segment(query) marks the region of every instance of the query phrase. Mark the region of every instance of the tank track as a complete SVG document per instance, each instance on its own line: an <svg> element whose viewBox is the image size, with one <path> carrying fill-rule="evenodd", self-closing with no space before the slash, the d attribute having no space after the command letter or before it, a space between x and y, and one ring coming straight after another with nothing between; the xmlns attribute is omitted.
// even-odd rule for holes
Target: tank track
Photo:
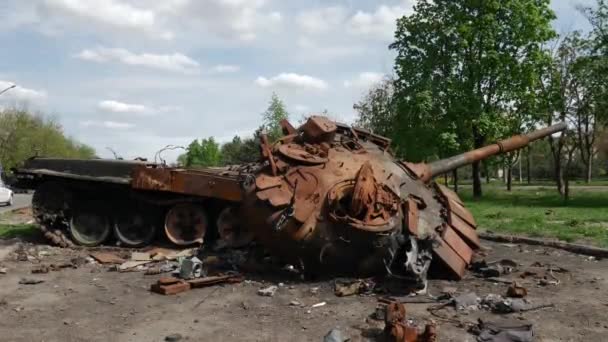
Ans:
<svg viewBox="0 0 608 342"><path fill-rule="evenodd" d="M76 246L67 233L67 221L63 207L64 198L58 194L66 195L62 187L54 183L49 184L43 184L34 194L32 201L32 209L34 218L45 238L49 240L54 245L65 248ZM58 191L57 196L52 195L53 190Z"/></svg>

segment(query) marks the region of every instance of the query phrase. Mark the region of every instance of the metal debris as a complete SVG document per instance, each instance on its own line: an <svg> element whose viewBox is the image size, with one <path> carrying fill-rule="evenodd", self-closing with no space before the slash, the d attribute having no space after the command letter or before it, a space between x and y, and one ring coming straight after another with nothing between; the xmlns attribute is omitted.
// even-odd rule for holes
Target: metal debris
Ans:
<svg viewBox="0 0 608 342"><path fill-rule="evenodd" d="M89 255L98 262L102 264L122 264L126 262L127 261L116 254L107 252L94 252Z"/></svg>
<svg viewBox="0 0 608 342"><path fill-rule="evenodd" d="M417 327L410 325L407 320L405 305L400 303L394 302L386 305L386 310L384 334L387 341L402 342L437 342L436 324L432 321L428 324L426 324L423 331L419 331Z"/></svg>
<svg viewBox="0 0 608 342"><path fill-rule="evenodd" d="M477 340L479 342L530 342L534 341L534 336L533 325L529 323L514 322L510 323L495 323L479 320L478 326L473 327L472 332L478 335Z"/></svg>
<svg viewBox="0 0 608 342"><path fill-rule="evenodd" d="M343 333L339 330L334 328L326 334L323 341L326 342L344 342L348 340L343 336Z"/></svg>
<svg viewBox="0 0 608 342"><path fill-rule="evenodd" d="M191 257L193 258L189 258L181 260L179 270L179 274L180 278L185 279L191 279L196 278L205 277L207 272L203 267L202 261L196 257Z"/></svg>
<svg viewBox="0 0 608 342"><path fill-rule="evenodd" d="M527 289L516 282L514 282L507 290L506 296L508 297L517 298L522 298L527 296Z"/></svg>
<svg viewBox="0 0 608 342"><path fill-rule="evenodd" d="M44 282L45 281L41 279L23 278L19 281L19 284L26 285L34 285L39 284Z"/></svg>
<svg viewBox="0 0 608 342"><path fill-rule="evenodd" d="M273 285L262 289L259 289L257 293L261 296L273 297L278 289L278 286Z"/></svg>

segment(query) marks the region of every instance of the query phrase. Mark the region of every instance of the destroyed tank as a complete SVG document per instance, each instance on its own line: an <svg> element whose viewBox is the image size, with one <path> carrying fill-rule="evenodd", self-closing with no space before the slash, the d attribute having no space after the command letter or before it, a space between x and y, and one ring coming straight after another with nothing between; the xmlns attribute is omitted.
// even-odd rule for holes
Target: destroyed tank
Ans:
<svg viewBox="0 0 608 342"><path fill-rule="evenodd" d="M227 246L238 247L256 240L272 254L310 274L351 274L364 275L385 274L423 284L431 265L443 270L445 275L460 279L480 244L474 218L457 195L446 187L432 181L433 177L497 154L516 150L533 141L565 129L566 124L559 124L524 135L520 135L470 152L429 163L410 163L396 159L390 150L390 140L365 130L337 123L321 116L313 116L297 130L286 121L282 121L284 136L272 144L262 134L260 145L260 162L226 168L186 169L139 161L73 160L33 158L15 172L22 186L36 190L33 200L34 215L45 235L60 245L78 244L92 247L105 242L113 235L122 245L133 247L149 244L162 228L169 241L179 245L201 244L218 236Z"/></svg>

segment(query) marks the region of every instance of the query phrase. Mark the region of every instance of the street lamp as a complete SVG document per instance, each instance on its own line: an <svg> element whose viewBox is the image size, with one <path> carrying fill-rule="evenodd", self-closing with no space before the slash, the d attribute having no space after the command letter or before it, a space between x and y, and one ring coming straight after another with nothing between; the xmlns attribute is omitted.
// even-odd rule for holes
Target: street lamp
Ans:
<svg viewBox="0 0 608 342"><path fill-rule="evenodd" d="M1 91L0 90L0 95L1 95L11 89L15 88L17 86L14 84L12 85Z"/></svg>

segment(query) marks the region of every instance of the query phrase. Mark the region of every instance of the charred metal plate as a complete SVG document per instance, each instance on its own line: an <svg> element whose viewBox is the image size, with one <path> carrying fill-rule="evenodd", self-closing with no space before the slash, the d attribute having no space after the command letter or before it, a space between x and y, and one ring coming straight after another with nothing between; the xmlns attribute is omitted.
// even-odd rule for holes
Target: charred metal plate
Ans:
<svg viewBox="0 0 608 342"><path fill-rule="evenodd" d="M142 190L163 191L191 195L220 199L231 201L242 201L243 194L238 176L234 175L222 174L221 170L191 170L168 168L136 168L133 173L132 188Z"/></svg>
<svg viewBox="0 0 608 342"><path fill-rule="evenodd" d="M276 207L280 207L288 205L292 200L293 194L286 184L282 184L281 186L272 188L256 192L256 196L263 201L268 201L272 206Z"/></svg>
<svg viewBox="0 0 608 342"><path fill-rule="evenodd" d="M469 245L475 249L478 249L480 246L480 241L477 233L470 224L463 220L457 215L452 212L450 216L450 224L458 233Z"/></svg>
<svg viewBox="0 0 608 342"><path fill-rule="evenodd" d="M332 141L336 132L337 128L336 124L332 121L325 117L319 116L311 116L306 123L302 128L306 139L312 142L327 142Z"/></svg>
<svg viewBox="0 0 608 342"><path fill-rule="evenodd" d="M439 192L447 199L451 199L454 201L463 205L464 204L463 202L457 194L457 193L445 186L437 183L435 183Z"/></svg>
<svg viewBox="0 0 608 342"><path fill-rule="evenodd" d="M278 147L279 152L284 156L293 160L308 164L321 164L326 163L329 159L311 153L303 148L299 145L295 144L285 144Z"/></svg>
<svg viewBox="0 0 608 342"><path fill-rule="evenodd" d="M260 174L256 179L256 186L258 190L265 190L271 188L280 186L282 183L282 178L280 177L276 177L263 174Z"/></svg>
<svg viewBox="0 0 608 342"><path fill-rule="evenodd" d="M134 169L132 177L132 185L134 188L150 190L161 191L171 191L171 173L168 169L160 168L149 168L141 167Z"/></svg>
<svg viewBox="0 0 608 342"><path fill-rule="evenodd" d="M448 199L448 206L450 210L468 223L475 229L477 225L475 220L473 216L468 209L467 210L464 206L457 202L451 199Z"/></svg>
<svg viewBox="0 0 608 342"><path fill-rule="evenodd" d="M406 220L407 220L406 224L410 232L414 236L418 236L418 228L419 214L418 203L412 198L408 198L405 204L406 212L407 213Z"/></svg>
<svg viewBox="0 0 608 342"><path fill-rule="evenodd" d="M473 255L473 251L467 244L451 227L446 225L443 234L443 238L446 243L468 264L470 263Z"/></svg>
<svg viewBox="0 0 608 342"><path fill-rule="evenodd" d="M436 257L443 262L443 263L456 279L461 279L464 274L467 265L463 259L445 242L441 239L439 239L437 244L433 250Z"/></svg>

